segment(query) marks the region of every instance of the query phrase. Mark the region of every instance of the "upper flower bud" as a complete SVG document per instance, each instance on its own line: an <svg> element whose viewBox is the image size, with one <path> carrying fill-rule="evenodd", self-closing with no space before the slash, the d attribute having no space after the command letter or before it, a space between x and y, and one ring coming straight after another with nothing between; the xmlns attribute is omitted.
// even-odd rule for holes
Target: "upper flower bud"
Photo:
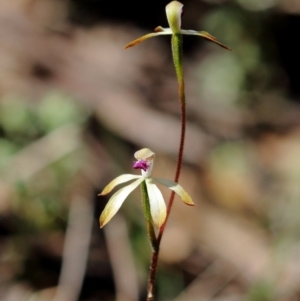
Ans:
<svg viewBox="0 0 300 301"><path fill-rule="evenodd" d="M157 26L154 31L143 36L129 43L125 47L125 49L134 46L147 39L161 35L192 35L199 36L224 48L228 50L232 50L230 48L223 44L218 41L215 37L204 31L187 30L181 29L181 18L183 11L183 4L178 1L171 1L166 7L166 13L169 25L170 28L164 28L160 26Z"/></svg>
<svg viewBox="0 0 300 301"><path fill-rule="evenodd" d="M183 10L183 4L178 1L171 1L166 7L166 13L169 25L174 35L180 33L181 27L181 17Z"/></svg>

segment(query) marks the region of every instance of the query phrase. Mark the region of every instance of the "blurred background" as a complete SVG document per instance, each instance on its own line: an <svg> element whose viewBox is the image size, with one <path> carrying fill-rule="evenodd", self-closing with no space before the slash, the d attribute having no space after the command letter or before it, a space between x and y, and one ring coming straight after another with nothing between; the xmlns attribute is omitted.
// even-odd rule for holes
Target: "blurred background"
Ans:
<svg viewBox="0 0 300 301"><path fill-rule="evenodd" d="M150 253L138 191L130 195L119 212L107 226L100 230L98 219L109 197L96 196L110 180L123 173L132 173L133 152L146 146L156 153L154 176L173 179L175 171L180 125L177 89L168 36L151 39L125 52L124 45L159 25L167 27L164 7L169 1L136 2L132 1L113 2L98 0L0 0L0 301L89 301L104 300L133 301L144 300ZM212 300L217 301L295 301L300 299L300 46L298 39L300 28L300 0L186 0L182 28L206 30L234 50L230 52L199 38L184 36L184 58L188 122L184 163L180 183L192 196L197 207L191 208L176 199L162 244L157 283L157 300L166 301ZM167 200L170 192L162 189Z"/></svg>

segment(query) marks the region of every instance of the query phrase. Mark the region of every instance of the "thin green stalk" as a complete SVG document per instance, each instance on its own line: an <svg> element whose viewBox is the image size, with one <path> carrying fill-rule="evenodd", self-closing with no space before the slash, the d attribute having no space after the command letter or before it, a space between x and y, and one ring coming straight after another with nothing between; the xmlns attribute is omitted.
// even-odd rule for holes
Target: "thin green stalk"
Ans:
<svg viewBox="0 0 300 301"><path fill-rule="evenodd" d="M182 164L184 147L186 126L186 119L185 96L184 78L183 71L183 59L182 38L182 34L173 34L171 42L172 48L173 60L178 82L179 99L181 110L181 130L179 147L176 170L174 180L177 183L179 179ZM167 210L167 215L166 219L164 223L159 230L159 232L156 241L156 247L157 248L153 249L149 271L147 297L147 301L154 301L154 288L159 255L159 249L161 241L165 228L167 222L171 211L174 199L175 194L176 193L172 192L168 203Z"/></svg>
<svg viewBox="0 0 300 301"><path fill-rule="evenodd" d="M179 99L181 111L181 130L179 148L177 161L177 165L174 179L175 183L179 181L180 174L182 163L184 148L185 137L186 125L185 89L183 71L183 59L182 38L182 34L172 34L172 48L173 60L177 77L178 83L178 87ZM167 222L170 214L174 199L175 193L172 191L167 208L167 216L166 220L164 224L160 229L158 236L159 245Z"/></svg>

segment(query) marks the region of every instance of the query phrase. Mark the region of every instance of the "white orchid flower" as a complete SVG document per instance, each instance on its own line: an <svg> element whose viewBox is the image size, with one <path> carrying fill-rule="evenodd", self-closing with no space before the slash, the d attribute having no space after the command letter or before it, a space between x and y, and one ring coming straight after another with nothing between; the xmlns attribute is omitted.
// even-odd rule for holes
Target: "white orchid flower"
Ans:
<svg viewBox="0 0 300 301"><path fill-rule="evenodd" d="M164 28L160 26L156 27L153 32L145 35L131 42L125 46L125 49L134 46L139 43L149 38L161 35L192 35L199 36L211 42L215 43L224 48L228 50L232 50L230 48L223 44L218 41L215 37L211 35L207 32L203 31L187 30L181 29L181 16L183 12L183 4L178 1L171 1L166 7L166 12L169 28Z"/></svg>
<svg viewBox="0 0 300 301"><path fill-rule="evenodd" d="M189 194L176 182L169 180L151 177L155 154L147 147L136 152L134 155L137 161L135 161L133 167L136 169L141 169L141 175L125 174L117 177L108 184L99 195L105 195L109 193L118 185L134 180L135 181L115 192L109 200L100 217L100 226L101 228L108 223L117 212L130 193L145 181L148 195L152 220L156 227L160 228L166 220L166 215L167 215L165 202L161 192L154 182L156 182L170 189L176 193L185 204L193 206L194 204Z"/></svg>

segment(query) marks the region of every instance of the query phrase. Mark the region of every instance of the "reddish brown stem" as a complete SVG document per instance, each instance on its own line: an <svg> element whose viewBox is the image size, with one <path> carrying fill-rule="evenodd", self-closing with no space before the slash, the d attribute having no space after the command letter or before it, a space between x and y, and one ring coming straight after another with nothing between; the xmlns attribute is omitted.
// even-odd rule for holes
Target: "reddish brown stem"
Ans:
<svg viewBox="0 0 300 301"><path fill-rule="evenodd" d="M151 263L150 263L148 283L147 294L147 301L154 301L154 287L156 278L156 274L158 263L159 253L161 240L168 220L169 218L174 199L175 194L173 191L170 196L169 202L167 208L167 215L166 219L164 223L161 227L158 234L157 239L157 249L152 252ZM185 104L184 83L183 79L179 86L179 94L181 109L181 132L179 148L178 155L176 171L174 181L178 182L180 175L181 168L182 164L184 147L186 127L186 111Z"/></svg>

